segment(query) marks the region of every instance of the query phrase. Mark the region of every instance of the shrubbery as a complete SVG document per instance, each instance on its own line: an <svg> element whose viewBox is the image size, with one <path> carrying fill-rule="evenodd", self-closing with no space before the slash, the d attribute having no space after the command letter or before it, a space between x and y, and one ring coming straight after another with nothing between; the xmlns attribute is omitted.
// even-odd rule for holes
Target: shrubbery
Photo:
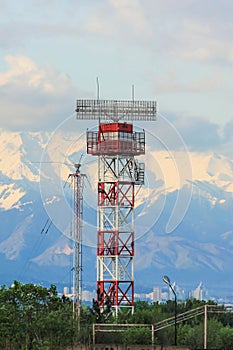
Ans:
<svg viewBox="0 0 233 350"><path fill-rule="evenodd" d="M174 302L170 301L164 304L152 303L152 304L142 301L135 302L135 313L127 312L127 308L121 308L116 319L111 313L111 306L108 299L102 313L94 302L93 309L82 305L80 319L76 320L73 313L72 301L64 297L60 298L57 293L56 286L52 285L48 288L29 284L22 284L16 281L8 289L4 286L0 288L0 349L15 350L54 350L65 349L78 343L85 344L90 344L92 340L92 323L103 323L144 324L151 325L174 315ZM208 315L207 338L207 347L216 349L231 350L233 345L233 317L231 313L224 314ZM124 344L142 344L147 345L151 344L151 328L147 326L125 327L126 331L103 333L99 332L96 336L96 342L100 342ZM177 341L178 345L186 345L193 349L203 348L204 328L203 314L178 324ZM174 344L174 325L155 332L155 344ZM177 308L178 314L204 305L206 303L195 300L188 300L184 303L178 303Z"/></svg>

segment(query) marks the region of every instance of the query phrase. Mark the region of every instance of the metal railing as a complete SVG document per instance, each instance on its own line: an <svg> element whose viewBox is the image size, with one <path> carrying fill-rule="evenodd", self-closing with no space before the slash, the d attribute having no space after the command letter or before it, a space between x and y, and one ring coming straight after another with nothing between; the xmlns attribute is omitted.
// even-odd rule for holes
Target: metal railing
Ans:
<svg viewBox="0 0 233 350"><path fill-rule="evenodd" d="M155 332L167 327L175 325L175 317L171 317L164 320L158 322L154 324L93 324L93 344L95 344L96 338L96 333L107 332L107 333L114 332L123 332L132 327L145 327L150 329L152 334L152 345L154 345L154 332ZM208 305L206 304L197 308L178 314L176 318L176 323L180 323L192 318L200 315L204 315L205 319L204 320L204 349L207 349L207 313L229 313L233 312L233 306Z"/></svg>
<svg viewBox="0 0 233 350"><path fill-rule="evenodd" d="M105 140L98 140L98 131L87 131L87 153L95 155L104 154L117 154L136 155L145 154L145 132L135 132L131 135L133 136L131 140L123 139L119 138L117 139L113 138L109 138Z"/></svg>

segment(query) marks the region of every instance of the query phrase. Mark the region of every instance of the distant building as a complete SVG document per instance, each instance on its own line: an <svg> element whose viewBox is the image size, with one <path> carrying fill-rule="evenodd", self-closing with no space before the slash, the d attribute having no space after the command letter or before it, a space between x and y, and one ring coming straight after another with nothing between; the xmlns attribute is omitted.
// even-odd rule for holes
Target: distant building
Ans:
<svg viewBox="0 0 233 350"><path fill-rule="evenodd" d="M184 289L177 285L176 286L175 290L177 295L177 300L182 301L186 300L186 295L187 295Z"/></svg>
<svg viewBox="0 0 233 350"><path fill-rule="evenodd" d="M156 285L153 289L152 296L152 301L155 302L160 302L162 299L162 294L161 287L157 286Z"/></svg>
<svg viewBox="0 0 233 350"><path fill-rule="evenodd" d="M67 296L68 296L69 292L69 288L68 287L64 287L63 292L64 295Z"/></svg>
<svg viewBox="0 0 233 350"><path fill-rule="evenodd" d="M201 281L195 290L194 290L192 294L193 298L194 298L201 301L202 300L206 300L207 298L208 293L204 288L202 283Z"/></svg>
<svg viewBox="0 0 233 350"><path fill-rule="evenodd" d="M161 293L161 300L163 301L167 301L169 297L168 292L164 291Z"/></svg>
<svg viewBox="0 0 233 350"><path fill-rule="evenodd" d="M177 285L175 281L172 285L172 287L174 290L176 294L177 300L180 301L184 301L186 299L186 295L185 290L178 285ZM163 290L161 294L161 298L163 301L166 300L174 300L174 294L170 287L166 287L166 291Z"/></svg>
<svg viewBox="0 0 233 350"><path fill-rule="evenodd" d="M96 297L96 293L95 289L94 291L91 291L83 290L82 295L82 300L88 302L92 302L93 298L95 299Z"/></svg>

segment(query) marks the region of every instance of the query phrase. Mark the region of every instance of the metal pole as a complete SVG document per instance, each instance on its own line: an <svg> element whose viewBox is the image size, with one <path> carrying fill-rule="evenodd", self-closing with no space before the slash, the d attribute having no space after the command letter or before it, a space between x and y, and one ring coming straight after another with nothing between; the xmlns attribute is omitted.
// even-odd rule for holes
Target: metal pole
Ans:
<svg viewBox="0 0 233 350"><path fill-rule="evenodd" d="M177 298L176 293L174 293L175 297L175 346L177 346Z"/></svg>
<svg viewBox="0 0 233 350"><path fill-rule="evenodd" d="M151 325L152 339L152 350L154 350L155 343L154 340L154 324Z"/></svg>
<svg viewBox="0 0 233 350"><path fill-rule="evenodd" d="M208 349L207 348L207 305L204 305L204 350Z"/></svg>
<svg viewBox="0 0 233 350"><path fill-rule="evenodd" d="M92 339L94 348L95 348L95 325L93 322L92 329L92 333L93 331L92 337L93 335L93 341Z"/></svg>
<svg viewBox="0 0 233 350"><path fill-rule="evenodd" d="M174 289L171 284L169 286L171 289L174 295L175 299L175 303L174 318L174 345L177 346L177 296Z"/></svg>
<svg viewBox="0 0 233 350"><path fill-rule="evenodd" d="M175 303L174 318L174 339L175 337L174 342L176 347L177 345L177 296L174 289L171 284L170 279L168 276L164 275L163 277L163 281L167 284L172 291L174 295L175 299Z"/></svg>

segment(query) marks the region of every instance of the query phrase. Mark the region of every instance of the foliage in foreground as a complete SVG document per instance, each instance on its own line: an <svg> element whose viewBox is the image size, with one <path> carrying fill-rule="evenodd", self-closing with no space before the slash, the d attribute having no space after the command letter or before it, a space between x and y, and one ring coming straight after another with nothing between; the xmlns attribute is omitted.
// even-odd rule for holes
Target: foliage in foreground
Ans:
<svg viewBox="0 0 233 350"><path fill-rule="evenodd" d="M47 288L30 284L22 284L16 281L9 289L4 286L0 288L0 348L15 350L54 350L65 349L79 343L90 344L92 340L92 323L114 323L151 325L174 315L174 302L170 301L164 304L152 303L152 304L142 301L135 302L135 314L128 313L126 308L121 309L117 319L112 315L109 303L106 304L105 311L101 313L95 301L92 308L82 306L80 321L74 318L72 301L64 297L60 298L54 285ZM229 314L208 315L207 342L208 349L232 350L233 342L233 315ZM122 332L96 334L96 342L108 342L122 344L151 344L151 327L144 326L130 328L126 327L126 331ZM178 325L177 343L195 349L203 348L204 328L203 314ZM174 344L174 327L170 326L155 333L155 344ZM206 304L195 300L189 300L178 304L178 314Z"/></svg>
<svg viewBox="0 0 233 350"><path fill-rule="evenodd" d="M49 289L31 284L22 284L16 281L12 285L8 290L4 285L0 290L0 341L1 349L62 349L76 341L76 333L77 325L72 313L72 305L70 300L66 298L62 298L58 297L56 288L53 284Z"/></svg>

